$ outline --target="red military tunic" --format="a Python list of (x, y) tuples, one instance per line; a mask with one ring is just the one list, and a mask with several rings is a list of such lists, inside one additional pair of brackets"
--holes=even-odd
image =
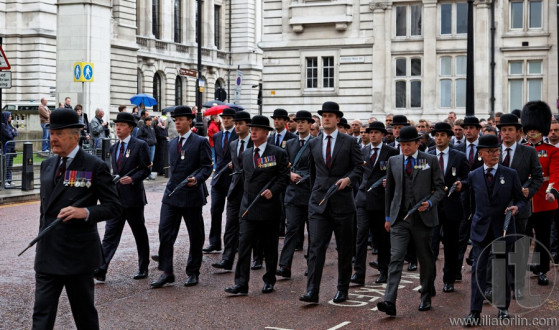
[[(550, 144), (544, 143), (543, 141), (533, 146), (536, 148), (543, 171), (544, 181), (537, 193), (532, 197), (532, 204), (533, 212), (540, 212), (554, 210), (558, 208), (558, 204), (557, 200), (550, 202), (546, 201), (545, 197), (546, 195), (546, 191), (550, 183), (554, 183), (553, 189), (559, 190), (559, 148), (556, 147)], [(527, 145), (531, 145), (529, 142)]]

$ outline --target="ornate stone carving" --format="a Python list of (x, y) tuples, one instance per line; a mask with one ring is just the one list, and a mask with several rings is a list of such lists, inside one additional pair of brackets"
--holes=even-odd
[(380, 10), (385, 10), (391, 7), (392, 3), (391, 2), (373, 1), (369, 3), (369, 7), (371, 11)]

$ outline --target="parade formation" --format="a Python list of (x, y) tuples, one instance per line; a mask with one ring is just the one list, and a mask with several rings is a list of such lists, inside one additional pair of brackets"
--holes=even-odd
[[(178, 134), (165, 143), (169, 177), (163, 194), (159, 220), (159, 246), (150, 246), (144, 218), (144, 206), (148, 203), (143, 182), (149, 179), (155, 160), (147, 142), (134, 136), (139, 119), (131, 113), (119, 112), (115, 122), (117, 140), (110, 149), (111, 169), (98, 158), (83, 151), (80, 144), (84, 123), (73, 109), (54, 109), (46, 126), (53, 155), (41, 163), (40, 233), (49, 230), (36, 242), (35, 273), (36, 284), (33, 314), (33, 329), (53, 329), (60, 295), (65, 288), (78, 329), (100, 328), (94, 300), (95, 283), (103, 283), (115, 272), (108, 267), (118, 248), (125, 223), (130, 226), (137, 246), (138, 268), (130, 271), (134, 280), (148, 279), (150, 259), (162, 273), (148, 285), (157, 290), (182, 279), (185, 287), (197, 286), (209, 274), (200, 274), (204, 253), (221, 253), (220, 260), (210, 265), (218, 271), (234, 271), (234, 283), (223, 283), (223, 295), (248, 295), (250, 285), (261, 285), (263, 294), (275, 293), (277, 278), (290, 279), (295, 251), (303, 251), (306, 259), (306, 288), (298, 294), (300, 304), (346, 303), (350, 287), (366, 286), (368, 266), (380, 272), (373, 282), (385, 287), (384, 296), (375, 306), (389, 317), (398, 317), (398, 309), (413, 302), (421, 312), (431, 311), (434, 295), (454, 292), (456, 282), (462, 281), (464, 265), (471, 266), (470, 307), (463, 311), (464, 326), (480, 326), (484, 299), (492, 303), (500, 319), (508, 319), (511, 299), (524, 299), (528, 272), (534, 273), (537, 286), (554, 284), (547, 274), (559, 258), (553, 246), (559, 244), (557, 236), (559, 169), (559, 126), (548, 105), (540, 100), (526, 103), (519, 115), (499, 114), (494, 117), (496, 133), (482, 130), (483, 121), (473, 116), (457, 119), (453, 112), (443, 121), (432, 124), (422, 119), (415, 124), (403, 115), (387, 115), (384, 123), (372, 117), (367, 124), (347, 120), (337, 102), (327, 101), (316, 111), (299, 110), (291, 118), (285, 109), (276, 109), (270, 118), (226, 107), (220, 115), (223, 127), (209, 139), (193, 133), (194, 112), (187, 106), (176, 107), (171, 115)], [(419, 270), (420, 294), (416, 302), (397, 299), (405, 261), (409, 272)], [(320, 287), (332, 233), (336, 239), (337, 288)], [(189, 252), (173, 249), (184, 220), (189, 240)], [(185, 271), (175, 269), (173, 264), (175, 254), (189, 254)], [(444, 247), (443, 274), (437, 274), (435, 263), (442, 243)], [(202, 211), (211, 195), (211, 219), (204, 219)], [(251, 271), (265, 267), (261, 281), (251, 277)], [(105, 221), (104, 238), (100, 238), (96, 223)], [(435, 288), (435, 277), (442, 276), (443, 288)], [(204, 229), (204, 222), (212, 223), (208, 237)], [(378, 258), (367, 261), (371, 250)]]

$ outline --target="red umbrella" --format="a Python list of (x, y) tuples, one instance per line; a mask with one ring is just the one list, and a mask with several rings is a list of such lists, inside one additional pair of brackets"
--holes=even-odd
[(222, 113), (224, 109), (229, 108), (229, 106), (227, 105), (216, 105), (206, 110), (203, 115), (206, 116), (217, 115)]

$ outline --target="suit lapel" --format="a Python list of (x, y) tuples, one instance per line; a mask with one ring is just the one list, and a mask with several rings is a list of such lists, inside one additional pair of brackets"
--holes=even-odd
[[(416, 168), (414, 167), (412, 174), (412, 182), (414, 181), (418, 174), (422, 169), (418, 167)], [(415, 166), (419, 165), (419, 160), (422, 159), (426, 159), (420, 154), (422, 153), (418, 153), (418, 155), (415, 161), (416, 161)]]
[(334, 164), (338, 154), (339, 154), (341, 149), (343, 148), (343, 144), (345, 143), (344, 139), (341, 138), (341, 133), (338, 132), (337, 140), (335, 143), (333, 151), (332, 150), (331, 162), (332, 166)]
[(500, 177), (502, 176), (501, 166), (499, 166), (496, 171), (494, 177), (494, 181), (492, 194), (491, 194), (493, 199), (494, 198), (497, 196), (500, 189), (502, 185), (500, 182), (501, 181)]
[(123, 157), (121, 166), (121, 170), (125, 168), (128, 160), (128, 157), (125, 155), (132, 153), (134, 146), (135, 148), (135, 142), (134, 144), (133, 138), (131, 138), (127, 146), (125, 147), (127, 147), (124, 152), (125, 153)]
[[(65, 173), (62, 174), (63, 177), (55, 184), (50, 196), (47, 208), (48, 209), (62, 192), (65, 190), (64, 181)], [(83, 163), (82, 159), (82, 149), (80, 148), (77, 153), (75, 157), (65, 171), (69, 171), (73, 170), (76, 166), (76, 164), (79, 164)], [(58, 169), (58, 158), (55, 164), (54, 169)], [(53, 172), (53, 176), (54, 178), (54, 174)]]
[(513, 157), (511, 164), (510, 162), (510, 167), (513, 168), (519, 168), (524, 160), (524, 155), (522, 151), (522, 147), (519, 147), (518, 143)]

